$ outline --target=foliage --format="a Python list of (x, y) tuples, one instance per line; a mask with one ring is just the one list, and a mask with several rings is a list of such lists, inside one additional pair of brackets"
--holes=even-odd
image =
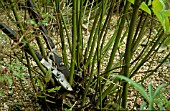
[[(114, 77), (118, 77), (116, 78), (122, 79), (130, 83), (130, 85), (134, 86), (140, 93), (143, 97), (144, 97), (148, 104), (148, 108), (147, 109), (145, 108), (145, 109), (143, 108), (147, 105), (146, 102), (143, 102), (140, 108), (140, 110), (159, 110), (164, 110), (163, 105), (169, 105), (168, 99), (162, 97), (165, 97), (163, 96), (163, 92), (167, 90), (161, 91), (162, 89), (163, 88), (168, 85), (164, 84), (163, 84), (158, 87), (155, 91), (154, 93), (153, 88), (153, 86), (151, 82), (148, 86), (148, 95), (147, 93), (143, 87), (141, 87), (143, 86), (139, 84), (126, 77), (119, 75), (111, 75)], [(158, 106), (159, 108), (154, 107), (154, 105)]]
[[(100, 0), (102, 1), (94, 0), (93, 1), (77, 0), (70, 1), (64, 0), (40, 0), (36, 2), (33, 0), (27, 0), (32, 1), (35, 7), (28, 7), (26, 2), (21, 0), (21, 10), (18, 2), (11, 1), (7, 3), (1, 1), (1, 5), (5, 8), (9, 8), (10, 11), (6, 11), (6, 15), (11, 23), (16, 27), (13, 31), (18, 32), (19, 39), (16, 43), (18, 44), (18, 49), (22, 50), (24, 54), (24, 61), (20, 60), (25, 66), (18, 66), (18, 62), (11, 67), (13, 74), (22, 80), (27, 81), (20, 73), (27, 67), (33, 89), (36, 93), (35, 98), (42, 100), (46, 110), (51, 110), (60, 109), (65, 110), (96, 109), (105, 110), (122, 109), (127, 109), (128, 97), (129, 93), (128, 92), (129, 87), (133, 87), (136, 88), (146, 101), (139, 107), (135, 106), (138, 109), (146, 109), (153, 110), (158, 109), (162, 110), (164, 104), (167, 109), (169, 109), (169, 103), (167, 99), (162, 97), (165, 92), (160, 91), (165, 87), (164, 83), (154, 90), (152, 84), (148, 84), (148, 93), (142, 85), (145, 80), (154, 74), (168, 58), (170, 54), (167, 48), (161, 48), (165, 46), (168, 47), (170, 43), (169, 40), (169, 9), (166, 8), (166, 1), (158, 0), (148, 0), (147, 2), (142, 0), (127, 0), (122, 2), (115, 0)], [(57, 51), (62, 57), (64, 64), (70, 70), (70, 74), (68, 80), (70, 84), (73, 88), (74, 92), (70, 92), (62, 88), (61, 84), (57, 83), (52, 75), (52, 71), (46, 68), (42, 65), (35, 52), (35, 49), (39, 51), (44, 59), (48, 59), (47, 52), (49, 54), (48, 43), (45, 38), (51, 37), (57, 47)], [(166, 53), (159, 62), (157, 56), (160, 52), (160, 49), (168, 52)], [(133, 78), (142, 73), (146, 75), (137, 83)], [(142, 69), (146, 63), (149, 67), (144, 72)], [(3, 25), (0, 20), (0, 27), (3, 32), (2, 25)], [(29, 14), (32, 9), (35, 14)], [(33, 79), (32, 73), (37, 76)], [(42, 30), (44, 27), (48, 32)], [(155, 66), (154, 61), (158, 63)], [(19, 54), (15, 54), (20, 58)], [(35, 66), (32, 62), (36, 62)], [(150, 68), (154, 65), (154, 69)], [(33, 69), (36, 65), (37, 69)]]
[[(148, 5), (145, 4), (147, 3), (143, 2), (141, 3), (140, 8), (149, 14), (151, 14), (151, 10), (148, 6), (151, 6), (152, 4), (152, 10), (158, 19), (161, 23), (166, 33), (170, 33), (169, 25), (169, 21), (168, 17), (170, 16), (170, 13), (168, 1), (164, 0), (165, 1), (159, 0), (152, 0), (154, 1), (149, 0)], [(134, 0), (127, 0), (130, 2), (133, 4), (134, 4)], [(165, 3), (166, 4), (168, 4), (167, 8), (166, 6)]]

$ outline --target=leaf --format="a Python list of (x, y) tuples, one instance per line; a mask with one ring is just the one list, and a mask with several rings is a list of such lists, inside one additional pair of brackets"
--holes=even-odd
[(152, 8), (157, 11), (160, 11), (165, 9), (165, 5), (163, 1), (161, 0), (153, 0), (152, 4)]
[[(148, 6), (145, 2), (142, 2), (140, 6), (140, 10), (141, 9), (151, 15), (151, 11)], [(134, 0), (127, 0), (131, 3), (134, 4)]]
[(151, 99), (153, 95), (152, 94), (153, 89), (152, 84), (149, 84), (148, 87), (150, 97)]
[(154, 13), (158, 19), (161, 23), (162, 25), (163, 23), (164, 16), (159, 12), (159, 11), (152, 9)]
[(13, 71), (14, 75), (18, 78), (24, 81), (28, 81), (23, 77), (22, 76), (19, 72)]
[(164, 110), (163, 106), (160, 102), (158, 105), (159, 106), (159, 110)]
[(40, 22), (44, 25), (49, 21), (49, 18), (47, 16), (45, 19)]
[(48, 22), (50, 18), (49, 19), (49, 14), (47, 13), (43, 16), (45, 16), (45, 19), (40, 22), (44, 25)]
[(163, 44), (162, 43), (158, 50), (158, 52), (161, 52), (167, 49), (167, 45)]
[(41, 98), (46, 98), (46, 96), (41, 96), (43, 95), (37, 97)]
[(166, 44), (164, 45), (169, 46), (170, 44), (170, 36), (166, 36), (168, 37), (166, 38), (163, 44)]
[(124, 76), (120, 75), (113, 75), (113, 74), (110, 76), (116, 77), (122, 79), (123, 79), (128, 82), (136, 88), (145, 99), (149, 102), (150, 102), (150, 99), (145, 90), (142, 86), (128, 78)]
[(8, 77), (7, 79), (10, 87), (11, 87), (13, 82), (11, 77)]
[(42, 83), (38, 78), (37, 81), (40, 87), (40, 88), (42, 92), (44, 88), (43, 87)]
[(170, 27), (169, 23), (169, 19), (166, 15), (165, 20), (165, 31), (166, 33), (170, 33), (170, 30), (169, 25)]
[(136, 0), (127, 0), (131, 3), (134, 4), (134, 1)]
[(166, 86), (166, 84), (163, 84), (159, 86), (156, 90), (153, 96), (153, 99), (156, 98), (160, 93), (161, 95), (160, 91), (162, 88)]
[(161, 23), (166, 33), (170, 33), (169, 22), (169, 21), (168, 17), (164, 15), (161, 11), (158, 11), (153, 9), (154, 14), (156, 15), (158, 19)]
[(70, 109), (66, 109), (63, 111), (72, 111), (71, 107)]
[(141, 106), (140, 105), (140, 110), (144, 110), (145, 105), (146, 107), (146, 102), (143, 102)]
[(48, 92), (52, 92), (57, 91), (61, 89), (61, 86), (57, 86), (57, 87), (49, 89), (48, 88)]
[(141, 9), (151, 15), (151, 11), (145, 2), (142, 2), (142, 4), (140, 6)]
[(36, 28), (37, 25), (35, 21), (34, 20), (30, 20), (29, 19), (28, 24), (34, 25)]
[(52, 71), (50, 70), (48, 70), (45, 77), (45, 82), (47, 83), (51, 80), (52, 76)]
[(152, 4), (152, 0), (149, 0), (148, 2), (148, 6), (150, 6)]
[(162, 13), (166, 16), (169, 17), (170, 15), (170, 10), (164, 10), (160, 12)]

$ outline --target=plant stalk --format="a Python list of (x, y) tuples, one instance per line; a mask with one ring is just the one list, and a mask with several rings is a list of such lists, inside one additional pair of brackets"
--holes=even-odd
[[(134, 6), (132, 17), (129, 29), (127, 41), (126, 46), (125, 54), (124, 58), (125, 60), (124, 75), (125, 77), (129, 77), (130, 73), (130, 67), (131, 55), (132, 43), (135, 29), (136, 23), (137, 20), (139, 7), (142, 2), (142, 0), (136, 0)], [(122, 107), (125, 108), (126, 108), (127, 101), (128, 91), (128, 82), (124, 82), (123, 85), (122, 100)]]

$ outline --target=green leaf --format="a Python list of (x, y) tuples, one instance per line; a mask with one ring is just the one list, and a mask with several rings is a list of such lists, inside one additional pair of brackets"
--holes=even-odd
[(136, 0), (127, 0), (131, 3), (134, 4), (134, 1)]
[(145, 2), (142, 2), (142, 4), (140, 6), (141, 9), (151, 15), (151, 11)]
[(136, 88), (145, 99), (149, 102), (150, 102), (150, 99), (145, 90), (142, 86), (128, 78), (124, 76), (120, 75), (113, 75), (113, 74), (110, 76), (116, 77), (120, 79), (123, 79), (128, 82)]
[(11, 87), (13, 82), (11, 77), (8, 77), (7, 79), (10, 87)]
[(167, 101), (166, 106), (169, 111), (170, 109), (170, 101)]
[(13, 71), (14, 75), (18, 78), (24, 81), (28, 81), (23, 77), (22, 76), (19, 72), (15, 71)]
[(57, 87), (49, 89), (48, 88), (48, 92), (52, 92), (57, 91), (61, 89), (61, 86), (57, 86)]
[(161, 23), (166, 33), (170, 33), (169, 22), (169, 21), (168, 17), (163, 14), (162, 11), (158, 11), (153, 9), (154, 14), (156, 15), (158, 19)]
[(40, 22), (44, 25), (48, 22), (49, 18), (47, 16), (45, 19)]
[(169, 19), (166, 15), (165, 20), (165, 31), (166, 33), (170, 33), (170, 30), (169, 25), (170, 27), (169, 20)]
[(170, 10), (164, 10), (160, 12), (162, 13), (166, 16), (169, 17), (170, 15)]
[(50, 18), (49, 19), (49, 14), (47, 13), (43, 16), (45, 16), (45, 19), (40, 22), (45, 25), (49, 20)]
[(159, 103), (158, 106), (159, 106), (159, 110), (164, 110), (162, 103)]
[(164, 41), (161, 45), (159, 49), (158, 48), (158, 52), (161, 52), (167, 49), (168, 49), (168, 48), (170, 45), (170, 36), (168, 35), (167, 35), (165, 40)]
[(158, 52), (161, 52), (167, 49), (167, 45), (163, 44), (162, 43), (158, 50)]
[(149, 84), (148, 87), (150, 98), (152, 98), (153, 94), (152, 96), (153, 90), (152, 84)]
[(164, 45), (169, 46), (170, 44), (170, 36), (166, 36), (168, 37), (166, 38), (163, 44), (166, 44)]
[(34, 20), (30, 20), (29, 19), (28, 24), (34, 25), (36, 28), (37, 25), (35, 21)]
[(160, 90), (167, 85), (165, 84), (163, 84), (159, 86), (156, 90), (153, 96), (153, 100), (155, 98), (160, 94), (161, 94)]
[(37, 81), (40, 87), (40, 88), (42, 92), (44, 88), (43, 87), (42, 83), (38, 78)]
[(153, 0), (152, 4), (152, 8), (157, 11), (161, 11), (165, 9), (165, 5), (163, 1), (161, 0)]
[[(151, 11), (148, 6), (145, 2), (142, 2), (140, 6), (140, 10), (141, 9), (151, 15)], [(127, 0), (131, 3), (134, 4), (134, 0)]]
[(148, 6), (150, 6), (152, 4), (152, 0), (149, 0), (148, 2)]
[(153, 11), (156, 16), (161, 23), (162, 24), (163, 24), (163, 20), (165, 17), (158, 11), (153, 9)]
[(52, 76), (52, 71), (50, 70), (48, 70), (45, 77), (45, 82), (47, 83), (51, 80)]
[(43, 98), (46, 98), (46, 96), (41, 96), (43, 95), (37, 97)]
[(72, 111), (71, 107), (70, 109), (64, 109), (64, 111)]
[(143, 102), (141, 106), (140, 105), (140, 110), (144, 110), (145, 105), (146, 107), (146, 102)]

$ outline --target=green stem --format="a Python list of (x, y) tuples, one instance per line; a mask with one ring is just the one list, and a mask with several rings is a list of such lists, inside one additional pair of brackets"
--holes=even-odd
[(65, 32), (66, 30), (67, 40), (69, 47), (70, 52), (72, 52), (71, 42), (70, 38), (71, 38), (69, 34), (68, 28), (67, 27), (66, 22), (61, 11), (60, 12), (61, 18), (64, 26)]
[(62, 23), (62, 14), (60, 14), (60, 12), (59, 1), (55, 0), (56, 6), (56, 10), (58, 14), (58, 17), (57, 15), (59, 22), (59, 28), (61, 41), (62, 47), (63, 63), (64, 62), (67, 67), (68, 67), (68, 60), (66, 50), (65, 39), (64, 35), (64, 31)]
[(79, 1), (78, 4), (79, 4), (78, 7), (80, 5), (79, 9), (80, 8), (78, 12), (77, 12), (79, 16), (78, 17), (79, 20), (78, 21), (77, 27), (78, 29), (77, 35), (78, 33), (77, 42), (77, 66), (78, 70), (81, 70), (81, 65), (80, 67), (81, 62), (84, 62), (82, 61), (81, 61), (83, 57), (83, 40), (82, 27), (82, 23), (83, 15), (82, 17), (83, 12), (83, 8), (82, 10), (83, 5), (83, 1)]
[(47, 60), (45, 49), (43, 44), (40, 38), (41, 37), (36, 37), (36, 40), (41, 53), (44, 59), (45, 58)]
[[(109, 75), (109, 72), (111, 70), (112, 68), (113, 62), (115, 55), (116, 52), (118, 47), (118, 44), (120, 40), (123, 28), (124, 28), (125, 21), (128, 13), (128, 9), (130, 5), (130, 3), (128, 2), (126, 2), (122, 18), (119, 26), (116, 38), (114, 44), (111, 54), (109, 61), (109, 62), (106, 69), (105, 68), (105, 72), (108, 72), (108, 73), (105, 74), (105, 78), (107, 79)], [(115, 86), (114, 88), (114, 84), (112, 84), (102, 93), (101, 97), (102, 95), (102, 101), (113, 89), (114, 91)], [(96, 105), (97, 106), (99, 105), (100, 101), (100, 99), (98, 99)], [(102, 85), (101, 89), (103, 90), (105, 85), (106, 84)], [(119, 80), (114, 80), (115, 84), (116, 82), (117, 81)], [(103, 79), (104, 83), (106, 83), (105, 79), (104, 81)], [(122, 71), (119, 73), (122, 73), (123, 69)]]
[[(24, 39), (29, 50), (30, 55), (31, 54), (38, 66), (44, 74), (46, 74), (46, 70), (42, 65), (36, 55), (31, 45), (29, 44), (28, 39), (25, 35), (24, 38)], [(18, 22), (17, 25), (20, 29), (21, 33), (22, 36), (24, 33), (24, 29), (21, 23), (20, 24), (20, 19), (15, 6), (14, 3), (14, 2), (15, 1), (11, 0), (10, 1), (12, 5), (13, 12), (16, 20)]]
[[(89, 60), (88, 55), (90, 51), (89, 52), (91, 45), (92, 47), (91, 43), (92, 45), (92, 40), (94, 39), (94, 35), (97, 24), (100, 12), (101, 8), (100, 10), (99, 8), (96, 14), (95, 19), (93, 24), (92, 29), (90, 33), (90, 35), (87, 45), (87, 47), (86, 47), (84, 56), (85, 62), (88, 58)], [(87, 68), (88, 64), (87, 62), (85, 66), (86, 66)], [(91, 59), (91, 58), (90, 57), (90, 59)]]
[(71, 66), (70, 73), (70, 77), (69, 80), (71, 86), (73, 82), (74, 68), (75, 70), (76, 58), (76, 47), (77, 43), (76, 45), (77, 35), (77, 23), (76, 14), (76, 10), (77, 6), (76, 8), (77, 0), (73, 0), (73, 17), (72, 20), (73, 20), (72, 24), (73, 22), (72, 26), (73, 24), (72, 28), (73, 26), (72, 32), (73, 36), (72, 37), (72, 51)]
[[(111, 94), (109, 93), (117, 89), (118, 88), (117, 84), (115, 87), (115, 84), (111, 84), (102, 94), (102, 100), (109, 94)], [(97, 106), (100, 104), (100, 99), (97, 99), (96, 107)], [(116, 83), (120, 80), (116, 78), (116, 79), (113, 80), (113, 83)], [(121, 70), (121, 73), (120, 71), (119, 75), (123, 75), (124, 70)]]
[[(125, 54), (124, 58), (125, 60), (124, 75), (125, 77), (129, 77), (130, 73), (129, 74), (130, 66), (131, 54), (132, 42), (134, 34), (136, 23), (137, 20), (139, 7), (142, 2), (142, 0), (136, 0), (134, 6), (132, 17), (129, 29), (128, 37), (127, 40)], [(128, 91), (128, 82), (124, 82), (123, 85), (122, 100), (122, 107), (125, 108), (126, 108), (127, 101)]]
[(27, 52), (26, 54), (25, 52), (27, 64), (29, 75), (30, 75), (31, 83), (36, 93), (37, 93), (36, 85), (35, 85), (34, 81), (31, 70), (30, 63), (28, 56)]
[(160, 66), (162, 66), (163, 63), (167, 60), (170, 55), (170, 53), (167, 55), (166, 56), (157, 67), (153, 70), (147, 71), (150, 72), (149, 74), (144, 76), (142, 80), (141, 80), (137, 82), (144, 82), (142, 81), (146, 80), (146, 78), (147, 78), (152, 75), (153, 75), (153, 72), (156, 72)]
[[(135, 32), (132, 44), (134, 44), (140, 30), (141, 25), (142, 26), (145, 14), (145, 12), (143, 11), (140, 17), (139, 23), (138, 24), (136, 28), (136, 32)], [(148, 15), (149, 15), (149, 14), (148, 13)], [(145, 21), (146, 21), (146, 20), (145, 19)], [(141, 29), (142, 31), (142, 28)]]
[[(115, 56), (118, 46), (119, 42), (121, 37), (122, 31), (124, 27), (125, 22), (128, 11), (129, 5), (130, 7), (130, 2), (127, 2), (125, 6), (124, 12), (122, 17), (121, 22), (119, 26), (118, 32), (115, 40), (113, 48), (111, 54), (108, 65), (107, 66), (105, 70), (105, 72), (109, 71), (112, 67), (114, 58), (115, 58)], [(108, 78), (109, 74), (109, 73), (105, 75), (105, 78)]]
[(147, 23), (150, 15), (148, 13), (147, 17), (146, 17), (141, 29), (141, 30), (137, 39), (133, 41), (136, 41), (133, 43), (132, 50), (132, 56), (133, 54), (137, 48), (137, 47), (139, 44), (144, 34), (146, 26)]
[[(111, 18), (113, 16), (114, 4), (115, 3), (115, 0), (112, 0), (111, 6), (110, 7), (104, 24), (102, 28), (100, 36), (102, 37), (103, 36), (102, 43), (101, 43), (101, 48), (103, 52), (103, 47), (106, 39), (106, 35), (108, 30), (109, 24), (111, 22)], [(103, 35), (104, 35), (104, 36)], [(113, 42), (112, 42), (113, 43)]]
[(85, 104), (86, 100), (86, 96), (89, 90), (91, 83), (93, 79), (94, 67), (95, 64), (93, 63), (91, 68), (91, 72), (89, 76), (89, 80), (88, 84), (87, 84), (84, 92), (81, 106), (83, 107)]
[(163, 29), (158, 36), (155, 37), (158, 37), (156, 41), (152, 47), (146, 55), (135, 68), (135, 69), (132, 73), (129, 78), (132, 78), (134, 75), (146, 61), (150, 56), (155, 49), (157, 45), (158, 46), (161, 40), (165, 37), (166, 37), (164, 34)]

